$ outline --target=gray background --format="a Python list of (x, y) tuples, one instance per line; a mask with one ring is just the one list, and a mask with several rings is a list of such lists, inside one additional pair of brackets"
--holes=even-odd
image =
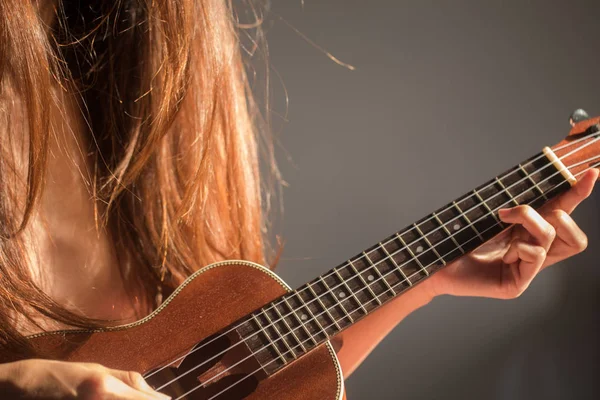
[[(289, 188), (284, 189), (285, 214), (281, 228), (286, 245), (278, 271), (294, 288), (334, 266), (387, 235), (403, 227), (563, 137), (568, 131), (567, 117), (574, 108), (583, 107), (593, 114), (600, 114), (600, 99), (597, 94), (600, 40), (600, 3), (591, 1), (377, 1), (305, 0), (274, 1), (267, 25), (272, 70), (273, 126), (292, 161), (280, 149), (279, 161)], [(599, 191), (575, 212), (575, 218), (591, 239), (588, 251), (542, 273), (522, 297), (512, 301), (442, 297), (405, 319), (346, 382), (349, 399), (599, 399), (600, 277)], [(357, 67), (354, 72), (339, 66), (286, 25), (281, 18), (341, 60)], [(286, 121), (278, 115), (286, 113), (283, 84), (290, 95)]]

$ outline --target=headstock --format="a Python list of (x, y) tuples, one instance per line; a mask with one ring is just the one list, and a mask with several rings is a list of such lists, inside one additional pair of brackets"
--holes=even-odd
[(584, 134), (589, 130), (594, 128), (594, 126), (600, 124), (600, 117), (590, 118), (586, 111), (582, 109), (577, 109), (570, 115), (569, 122), (572, 127), (569, 133), (569, 136)]
[(562, 141), (551, 148), (554, 153), (558, 158), (576, 179), (580, 177), (584, 172), (591, 168), (596, 168), (600, 167), (600, 117), (596, 117), (590, 118), (584, 110), (578, 109), (571, 116), (569, 121), (572, 127), (567, 137)]

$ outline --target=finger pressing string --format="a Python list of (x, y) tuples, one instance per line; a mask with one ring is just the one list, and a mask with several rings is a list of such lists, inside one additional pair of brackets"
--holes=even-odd
[[(158, 373), (186, 357), (190, 354), (198, 351), (224, 335), (238, 328), (241, 325), (236, 325), (220, 335), (216, 336), (202, 345), (179, 357), (167, 364), (145, 375), (146, 379)], [(587, 136), (565, 144), (554, 150), (560, 150), (572, 147), (580, 143), (590, 139), (596, 140), (600, 138), (600, 133), (594, 133), (593, 135)], [(462, 214), (450, 219), (447, 224), (458, 220), (469, 212), (480, 207), (476, 204), (466, 210), (462, 210)], [(505, 188), (505, 191), (512, 189), (521, 183), (527, 181), (529, 177), (525, 176)], [(384, 258), (385, 260), (399, 252), (406, 250), (407, 247), (418, 242), (418, 239), (406, 244), (394, 253)], [(587, 143), (567, 153), (558, 160), (561, 160), (579, 151), (584, 147), (591, 143)], [(541, 154), (529, 161), (521, 167), (531, 166), (537, 161), (545, 157), (545, 155)], [(357, 261), (365, 257), (369, 257), (372, 251), (367, 251), (352, 261)], [(481, 218), (479, 218), (458, 231), (457, 233), (471, 227), (474, 223), (478, 222)], [(504, 192), (500, 191), (485, 200), (489, 201), (499, 196)], [(479, 190), (484, 190), (497, 184), (493, 181)], [(550, 167), (554, 164), (547, 164), (536, 171), (540, 172)], [(569, 167), (574, 167), (586, 163), (591, 160), (585, 160), (580, 162)], [(428, 233), (432, 233), (443, 230), (441, 226)], [(380, 245), (384, 246), (395, 240), (394, 238)], [(444, 211), (454, 209), (455, 205), (450, 205)], [(546, 181), (560, 172), (560, 170), (544, 180)], [(422, 222), (431, 221), (434, 217), (430, 217)], [(342, 286), (343, 282), (334, 287), (332, 290)], [(441, 241), (444, 242), (452, 238), (449, 237)], [(352, 265), (349, 261), (345, 266)], [(502, 206), (509, 204), (509, 202), (505, 202)], [(313, 299), (307, 304), (311, 303), (317, 299)], [(277, 303), (273, 305), (276, 306), (283, 303)], [(577, 176), (582, 174), (578, 172)], [(275, 322), (280, 321), (278, 318)]]
[[(164, 388), (196, 369), (200, 367), (203, 364), (200, 364), (189, 369), (182, 374), (178, 377), (162, 385), (161, 388)], [(546, 195), (555, 190), (558, 190), (562, 185), (557, 185), (544, 194), (540, 195), (531, 201), (534, 202), (539, 199), (543, 196)], [(489, 230), (497, 226), (497, 224), (495, 224), (482, 231), (481, 234), (485, 233)], [(385, 279), (386, 275), (391, 273), (394, 271), (391, 271), (377, 279), (373, 282), (371, 284), (376, 282), (381, 279)], [(500, 209), (508, 204), (508, 202), (506, 202), (498, 207), (492, 212), (496, 212)], [(488, 214), (485, 214), (478, 219), (471, 222), (468, 226), (463, 228), (464, 229), (471, 225), (487, 215)], [(210, 380), (214, 379), (224, 373), (229, 369), (226, 369), (218, 374), (214, 377), (210, 379)], [(198, 385), (189, 392), (191, 392), (203, 386), (204, 385)], [(466, 244), (470, 242), (476, 238), (472, 238), (468, 240), (463, 244)], [(414, 275), (419, 273), (419, 270), (412, 275), (405, 279), (409, 279)], [(242, 381), (241, 380), (232, 384), (229, 388), (234, 386), (238, 383)], [(394, 285), (395, 286), (403, 283), (406, 281), (401, 281)], [(581, 172), (575, 175), (577, 177), (583, 173), (584, 172)], [(423, 267), (426, 268), (430, 266), (434, 264), (433, 263)], [(448, 240), (451, 238), (447, 238), (442, 241)], [(239, 362), (241, 362), (245, 361), (245, 359), (244, 359)], [(553, 175), (546, 179), (550, 179)], [(261, 348), (259, 351), (264, 349), (265, 348)], [(236, 345), (231, 346), (235, 348)], [(226, 387), (225, 391), (229, 389), (227, 388)], [(566, 180), (563, 184), (566, 184)], [(208, 382), (203, 383), (206, 384), (210, 382)], [(398, 267), (401, 267), (405, 264), (402, 265)], [(436, 262), (440, 260), (436, 260), (435, 262)], [(238, 364), (234, 364), (234, 366), (236, 365)], [(226, 350), (222, 351), (225, 352)], [(371, 267), (372, 268), (375, 266)], [(259, 370), (255, 371), (256, 372)]]
[(567, 212), (560, 209), (552, 211), (548, 216), (546, 220), (554, 226), (557, 234), (557, 237), (574, 250), (574, 254), (584, 251), (587, 246), (587, 237), (586, 235)]
[(562, 209), (570, 215), (578, 205), (591, 194), (597, 179), (598, 179), (599, 170), (595, 168), (592, 168), (584, 174), (572, 188), (556, 200), (556, 208)]
[(554, 227), (543, 218), (539, 213), (529, 206), (518, 206), (513, 208), (499, 210), (499, 216), (502, 221), (511, 224), (521, 224), (532, 236), (545, 250), (549, 249), (555, 237), (556, 233)]
[(527, 288), (539, 271), (546, 257), (546, 250), (542, 247), (520, 239), (515, 239), (511, 244), (508, 251), (503, 258), (504, 263), (510, 266), (516, 288), (521, 292)]
[[(195, 352), (226, 334), (238, 328), (241, 325), (236, 325), (220, 335), (213, 338), (202, 345), (179, 357), (167, 364), (157, 369), (146, 375), (146, 378), (150, 377), (168, 367), (181, 360), (190, 354)], [(582, 138), (564, 145), (555, 150), (560, 150), (574, 145), (590, 138), (594, 140), (600, 140), (600, 133), (597, 133), (589, 137)], [(476, 204), (466, 210), (462, 210), (461, 214), (450, 219), (447, 223), (450, 223), (458, 220), (469, 212), (480, 207)], [(398, 253), (407, 249), (411, 245), (417, 243), (418, 239), (406, 244), (402, 247), (379, 261), (384, 261)], [(521, 183), (530, 179), (526, 176), (513, 183), (505, 188), (506, 192)], [(467, 229), (469, 229), (476, 223), (488, 214), (484, 214), (484, 215), (461, 229), (455, 233), (459, 233)], [(533, 165), (534, 162), (544, 157), (546, 157), (543, 154), (530, 160), (525, 165)], [(560, 160), (581, 150), (581, 148), (576, 148), (560, 158)], [(371, 250), (353, 260), (357, 261), (365, 257), (369, 257)], [(487, 201), (491, 200), (502, 194), (501, 190), (487, 199)], [(586, 163), (591, 160), (585, 160), (571, 166), (574, 167)], [(442, 225), (428, 233), (432, 233), (443, 230)], [(538, 172), (546, 169), (554, 164), (548, 164), (543, 167), (538, 169)], [(546, 178), (543, 182), (560, 173), (560, 171), (558, 171)], [(495, 185), (495, 183), (491, 183), (480, 189), (481, 191), (491, 186)], [(384, 246), (395, 240), (394, 238), (380, 245)], [(345, 284), (344, 281), (330, 290), (333, 290)], [(439, 243), (446, 242), (452, 238), (448, 237)], [(456, 206), (449, 206), (444, 211), (454, 208)], [(308, 302), (309, 304), (317, 300), (316, 298)], [(431, 217), (423, 222), (433, 219), (435, 217)], [(581, 147), (589, 146), (589, 142)], [(504, 206), (511, 202), (507, 202), (501, 205)], [(351, 265), (350, 261), (345, 266)], [(583, 173), (580, 172), (576, 175), (578, 176)], [(273, 307), (282, 304), (274, 304)], [(291, 314), (287, 314), (281, 318), (283, 318)], [(275, 322), (279, 321), (281, 319), (277, 319)], [(556, 188), (550, 189), (551, 190), (557, 189)], [(301, 292), (305, 290), (304, 288)]]

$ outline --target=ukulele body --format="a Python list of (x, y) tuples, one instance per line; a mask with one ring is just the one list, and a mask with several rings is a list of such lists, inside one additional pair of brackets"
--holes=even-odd
[[(276, 299), (291, 290), (284, 282), (268, 269), (256, 264), (244, 261), (226, 261), (206, 266), (192, 275), (150, 315), (133, 323), (95, 331), (75, 330), (52, 332), (33, 336), (29, 338), (44, 357), (58, 360), (99, 363), (110, 368), (137, 371), (144, 374), (183, 356), (198, 344), (246, 315)], [(216, 400), (260, 399), (323, 400), (339, 400), (343, 398), (343, 379), (341, 370), (331, 344), (327, 342), (270, 376), (258, 371), (253, 357), (229, 371), (229, 367), (247, 355), (238, 352), (252, 353), (242, 344), (230, 350), (216, 339), (174, 366), (149, 377), (148, 382), (162, 374), (163, 382), (177, 376), (177, 367), (183, 367), (189, 358), (196, 358), (194, 366), (212, 357), (208, 367), (190, 373), (177, 381), (183, 384), (173, 399), (203, 382), (212, 382), (187, 395), (186, 399), (207, 400), (214, 396)], [(249, 377), (241, 383), (221, 394), (217, 394), (245, 375)], [(15, 357), (0, 354), (0, 361), (12, 361)], [(219, 342), (222, 347), (214, 348)]]

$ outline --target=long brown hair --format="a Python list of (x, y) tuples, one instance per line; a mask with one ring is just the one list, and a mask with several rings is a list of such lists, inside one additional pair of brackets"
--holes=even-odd
[[(32, 281), (22, 232), (29, 222), (45, 186), (49, 136), (53, 130), (50, 104), (56, 103), (56, 87), (62, 93), (77, 94), (93, 164), (93, 175), (88, 188), (97, 206), (98, 227), (107, 229), (114, 243), (125, 283), (141, 289), (150, 303), (161, 285), (174, 287), (194, 271), (211, 262), (231, 258), (265, 262), (265, 219), (261, 204), (256, 124), (260, 115), (250, 95), (232, 5), (222, 0), (147, 0), (97, 1), (57, 0), (49, 7), (44, 1), (0, 0), (0, 257), (0, 345), (26, 346), (25, 338), (13, 326), (18, 317), (37, 324), (37, 314), (74, 327), (101, 325), (58, 304)], [(22, 166), (11, 150), (12, 135), (25, 135), (26, 164)], [(267, 145), (267, 166), (274, 167), (274, 159)]]

